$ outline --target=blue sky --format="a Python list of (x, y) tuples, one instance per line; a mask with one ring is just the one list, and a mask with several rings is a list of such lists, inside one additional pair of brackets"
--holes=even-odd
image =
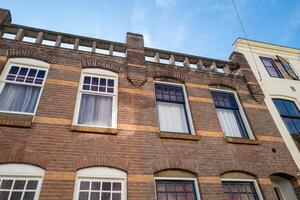
[[(237, 37), (243, 37), (242, 31), (230, 0), (122, 0), (49, 0), (45, 1), (37, 0), (0, 0), (0, 7), (10, 9), (14, 23), (57, 31), (110, 40), (124, 42), (125, 38), (126, 32), (132, 32), (144, 34), (145, 45), (150, 47), (227, 60), (231, 52), (233, 43)], [(300, 0), (235, 0), (247, 33), (249, 39), (251, 39), (300, 48)]]

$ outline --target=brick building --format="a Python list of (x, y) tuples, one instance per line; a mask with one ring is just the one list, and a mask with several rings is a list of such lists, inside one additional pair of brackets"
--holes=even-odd
[[(0, 199), (53, 200), (86, 199), (117, 200), (182, 199), (186, 200), (239, 199), (284, 199), (280, 196), (282, 191), (288, 191), (291, 199), (297, 199), (296, 195), (300, 189), (298, 170), (263, 100), (264, 96), (244, 56), (239, 53), (232, 53), (229, 61), (225, 61), (144, 47), (142, 35), (127, 33), (126, 43), (120, 43), (56, 32), (12, 24), (9, 10), (0, 9), (1, 38), (0, 43), (0, 168)], [(285, 179), (287, 184), (283, 187), (277, 187), (273, 184), (278, 179)]]

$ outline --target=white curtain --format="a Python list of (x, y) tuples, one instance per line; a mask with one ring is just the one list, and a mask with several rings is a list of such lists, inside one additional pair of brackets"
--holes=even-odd
[(111, 127), (112, 125), (112, 104), (113, 98), (108, 96), (93, 95), (87, 94), (82, 94), (80, 108), (78, 120), (78, 124), (83, 124), (87, 125), (100, 126)]
[(235, 114), (233, 110), (223, 109), (217, 108), (217, 113), (223, 132), (224, 130), (225, 136), (232, 137), (242, 137), (242, 134), (237, 120)]
[(15, 84), (5, 83), (4, 87), (0, 95), (0, 110), (9, 111), (24, 112), (33, 113), (35, 109), (36, 103), (37, 103), (40, 91), (40, 87), (27, 86), (23, 85), (19, 85)]
[(162, 131), (169, 132), (188, 133), (189, 133), (188, 126), (183, 104), (170, 103), (166, 102), (161, 102), (157, 101), (159, 120), (160, 130)]

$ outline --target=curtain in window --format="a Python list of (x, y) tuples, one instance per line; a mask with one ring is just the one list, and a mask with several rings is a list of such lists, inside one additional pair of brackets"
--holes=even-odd
[(159, 120), (160, 130), (163, 131), (168, 132), (189, 133), (189, 131), (185, 112), (184, 105), (185, 104), (180, 104), (164, 102), (158, 102), (157, 101)]
[(236, 114), (234, 110), (224, 109), (217, 108), (217, 113), (222, 129), (227, 137), (242, 137), (242, 133), (239, 126), (236, 116)]
[(30, 86), (21, 85), (6, 83), (0, 95), (0, 110), (9, 111), (24, 112), (33, 113), (39, 96), (40, 91), (40, 87), (36, 87)]
[(112, 104), (113, 98), (108, 96), (93, 95), (87, 94), (82, 94), (81, 100), (80, 111), (79, 110), (78, 124), (82, 124), (89, 125), (98, 126), (111, 127), (112, 125)]

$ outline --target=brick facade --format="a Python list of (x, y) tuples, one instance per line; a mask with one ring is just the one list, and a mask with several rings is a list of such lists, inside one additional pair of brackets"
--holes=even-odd
[[(202, 70), (150, 62), (146, 62), (142, 35), (128, 33), (126, 46), (127, 57), (124, 58), (42, 45), (7, 39), (0, 40), (0, 69), (4, 67), (8, 59), (17, 57), (22, 58), (31, 58), (44, 61), (50, 64), (49, 71), (35, 117), (29, 120), (31, 124), (25, 127), (11, 122), (2, 123), (2, 114), (0, 119), (0, 163), (26, 163), (42, 167), (46, 170), (40, 195), (40, 200), (67, 200), (72, 199), (77, 170), (93, 166), (106, 166), (116, 168), (127, 172), (127, 200), (144, 200), (155, 199), (154, 180), (154, 173), (167, 169), (179, 169), (191, 172), (197, 177), (201, 200), (226, 199), (220, 178), (223, 173), (234, 171), (244, 172), (255, 175), (264, 198), (270, 200), (275, 198), (269, 177), (276, 173), (283, 173), (297, 178), (297, 168), (279, 133), (269, 112), (263, 102), (263, 94), (242, 54), (234, 53), (231, 57), (233, 64), (241, 68), (242, 73), (238, 75), (227, 75)], [(72, 123), (81, 70), (84, 68), (100, 68), (118, 73), (118, 115), (117, 130), (112, 134), (106, 134), (105, 130), (100, 133), (72, 128)], [(160, 80), (185, 84), (194, 127), (196, 134), (196, 138), (190, 138), (159, 133), (158, 119), (154, 89), (153, 85), (155, 80)], [(256, 139), (254, 143), (224, 138), (210, 92), (213, 87), (236, 91), (244, 110), (253, 133)], [(18, 116), (15, 120), (27, 121)], [(272, 153), (272, 148), (276, 148), (276, 153)], [(14, 116), (9, 116), (11, 121)]]

